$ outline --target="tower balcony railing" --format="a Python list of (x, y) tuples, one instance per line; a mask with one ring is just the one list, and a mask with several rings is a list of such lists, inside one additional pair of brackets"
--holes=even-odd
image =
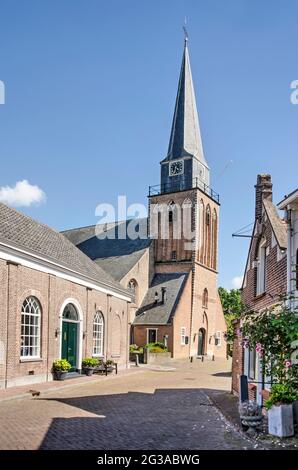
[(185, 181), (175, 182), (170, 183), (161, 185), (149, 186), (149, 197), (164, 194), (192, 189), (199, 189), (208, 196), (214, 201), (219, 204), (219, 194), (215, 192), (212, 188), (207, 185), (198, 178), (197, 177), (192, 180), (192, 185), (191, 183), (187, 184)]

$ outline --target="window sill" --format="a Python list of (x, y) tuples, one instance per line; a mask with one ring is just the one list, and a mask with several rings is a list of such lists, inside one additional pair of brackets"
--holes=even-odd
[(43, 362), (43, 359), (41, 358), (21, 358), (19, 362), (22, 363), (26, 363), (39, 362)]
[(263, 292), (256, 295), (255, 296), (255, 300), (258, 300), (264, 297), (265, 297), (266, 293), (266, 291)]
[(122, 356), (119, 354), (114, 355), (116, 354), (113, 355), (112, 353), (111, 357), (114, 358), (119, 358)]

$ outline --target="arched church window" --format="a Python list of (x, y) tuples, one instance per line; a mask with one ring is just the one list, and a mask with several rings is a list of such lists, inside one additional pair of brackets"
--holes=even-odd
[(104, 320), (103, 315), (100, 311), (96, 312), (96, 313), (94, 317), (93, 324), (93, 356), (99, 356), (99, 357), (103, 356), (104, 334)]
[(213, 210), (212, 219), (212, 260), (211, 267), (216, 270), (217, 266), (217, 234), (218, 228), (217, 217), (217, 213), (215, 209)]
[(20, 354), (21, 358), (40, 358), (40, 336), (41, 314), (41, 309), (40, 305), (38, 301), (35, 297), (27, 297), (24, 301), (22, 306), (21, 315), (21, 347)]
[(203, 292), (202, 301), (202, 306), (206, 308), (208, 308), (208, 291), (206, 287)]
[(128, 288), (131, 293), (134, 297), (135, 301), (135, 303), (137, 303), (138, 285), (136, 280), (135, 279), (131, 279), (128, 284)]

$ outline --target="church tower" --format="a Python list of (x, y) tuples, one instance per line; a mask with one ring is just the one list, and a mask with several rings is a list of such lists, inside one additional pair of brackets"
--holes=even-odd
[(191, 305), (189, 315), (189, 355), (216, 354), (216, 347), (220, 345), (221, 352), (225, 325), (217, 289), (218, 222), (219, 218), (219, 196), (210, 188), (210, 170), (204, 155), (188, 48), (188, 40), (186, 36), (185, 41), (177, 95), (167, 156), (161, 161), (161, 185), (149, 187), (149, 216), (150, 234), (155, 240), (155, 273), (188, 273), (191, 278), (190, 291), (184, 294), (191, 298)]

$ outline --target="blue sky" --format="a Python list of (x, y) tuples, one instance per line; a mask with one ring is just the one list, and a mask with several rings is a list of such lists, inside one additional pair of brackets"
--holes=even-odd
[(164, 158), (168, 143), (183, 46), (182, 24), (187, 15), (190, 40), (189, 47), (205, 154), (211, 169), (211, 185), (221, 196), (220, 261), (220, 284), (230, 288), (232, 279), (243, 274), (248, 240), (231, 238), (231, 233), (254, 220), (254, 186), (258, 172), (272, 173), (275, 202), (297, 187), (298, 125), (298, 107), (290, 102), (290, 83), (298, 78), (298, 0), (224, 0), (134, 0), (54, 0), (32, 1), (2, 0), (0, 7), (0, 78), (6, 86), (6, 104), (0, 106), (0, 188), (26, 180), (42, 189), (46, 195), (46, 203), (20, 209), (59, 230), (96, 223), (95, 206), (102, 202), (116, 203), (117, 194), (127, 194), (128, 203), (147, 203), (147, 186), (159, 183), (159, 161)]

